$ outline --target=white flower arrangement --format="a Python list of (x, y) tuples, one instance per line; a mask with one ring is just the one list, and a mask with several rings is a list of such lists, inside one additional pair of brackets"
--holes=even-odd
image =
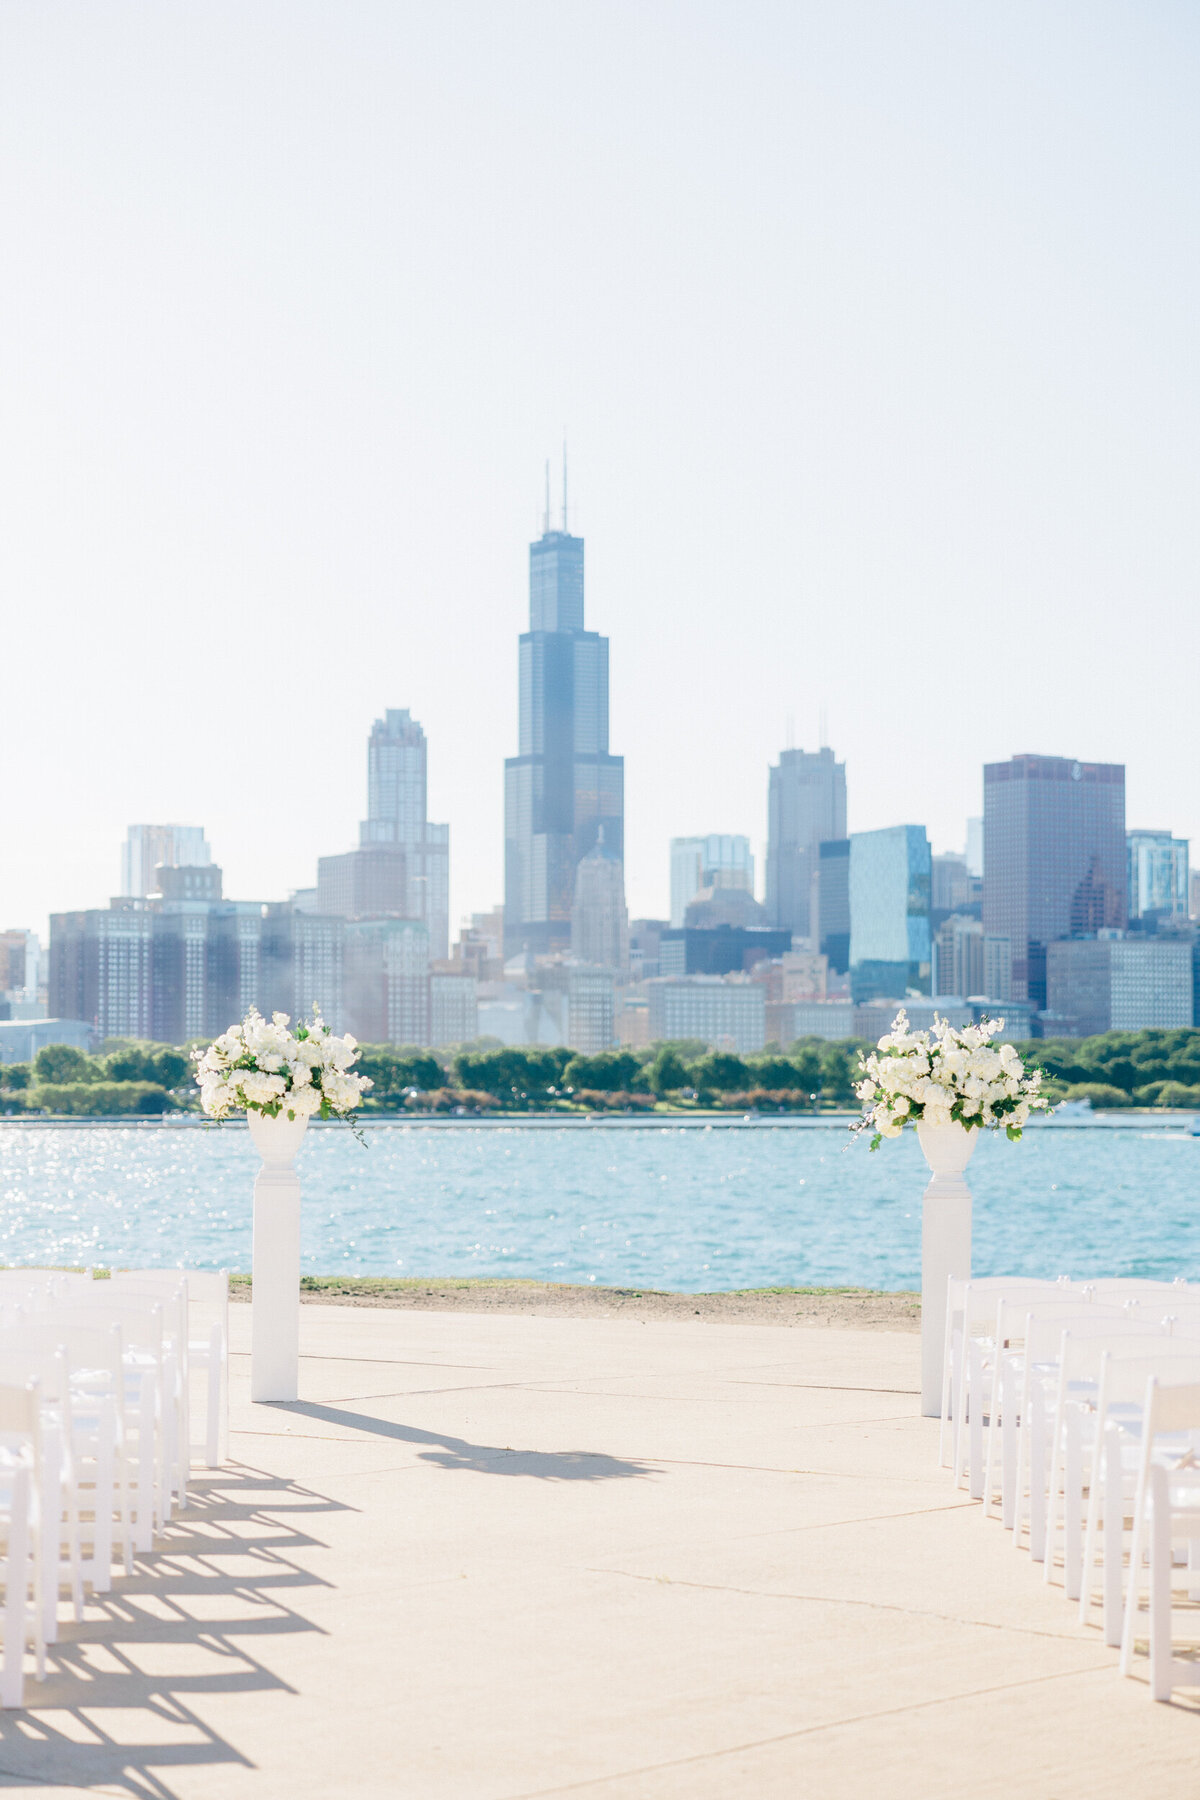
[(852, 1129), (857, 1132), (873, 1129), (872, 1151), (886, 1138), (898, 1138), (905, 1126), (962, 1124), (966, 1128), (1005, 1129), (1009, 1139), (1019, 1139), (1032, 1111), (1048, 1109), (1050, 1102), (1040, 1093), (1041, 1069), (1027, 1070), (1013, 1044), (991, 1045), (1005, 1021), (984, 1019), (977, 1025), (957, 1029), (935, 1015), (933, 1031), (911, 1031), (905, 1009), (899, 1010), (890, 1033), (880, 1039), (876, 1051), (860, 1060), (856, 1093), (863, 1106), (863, 1117)]
[(334, 1035), (314, 1007), (311, 1022), (300, 1021), (292, 1032), (289, 1015), (277, 1011), (268, 1023), (253, 1006), (241, 1023), (230, 1027), (206, 1049), (193, 1052), (202, 1108), (211, 1117), (220, 1121), (236, 1110), (256, 1111), (273, 1118), (285, 1111), (288, 1119), (352, 1115), (364, 1092), (373, 1085), (370, 1079), (351, 1070), (360, 1053), (354, 1037)]

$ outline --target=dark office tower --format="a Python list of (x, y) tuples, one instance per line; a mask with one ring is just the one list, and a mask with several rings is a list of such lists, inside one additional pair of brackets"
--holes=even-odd
[(812, 934), (811, 893), (821, 842), (846, 838), (846, 790), (845, 765), (836, 761), (832, 750), (826, 746), (814, 754), (791, 748), (780, 753), (779, 764), (769, 769), (769, 817), (766, 889), (766, 908), (772, 924), (806, 938)]
[(821, 841), (818, 852), (817, 875), (813, 891), (814, 915), (810, 922), (815, 948), (828, 957), (830, 970), (844, 974), (849, 967), (850, 924), (849, 876), (850, 862), (850, 843), (848, 839)]
[(1012, 998), (1029, 1001), (1038, 1011), (1046, 1008), (1046, 947), (1050, 942), (1127, 924), (1124, 765), (1077, 763), (1065, 758), (1025, 755), (984, 767), (984, 856), (983, 923), (985, 935), (1007, 937), (1012, 945)]
[(577, 866), (597, 842), (602, 826), (605, 854), (619, 864), (623, 861), (623, 759), (609, 754), (608, 639), (584, 628), (584, 540), (562, 531), (550, 530), (548, 515), (544, 535), (530, 547), (530, 629), (519, 638), (519, 755), (506, 760), (505, 948), (509, 955), (525, 947), (538, 954), (569, 947)]

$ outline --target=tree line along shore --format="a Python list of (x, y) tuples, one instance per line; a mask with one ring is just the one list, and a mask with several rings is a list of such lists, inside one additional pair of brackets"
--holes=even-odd
[[(774, 1047), (743, 1057), (688, 1040), (584, 1056), (564, 1047), (516, 1049), (489, 1040), (436, 1050), (364, 1044), (359, 1066), (374, 1084), (362, 1108), (364, 1115), (451, 1113), (695, 1112), (719, 1110), (786, 1114), (843, 1109), (853, 1104), (859, 1055), (873, 1046), (858, 1042), (803, 1039), (784, 1050)], [(30, 1064), (0, 1065), (0, 1113), (103, 1117), (200, 1111), (188, 1047), (109, 1039), (93, 1056), (67, 1045), (44, 1046)], [(1018, 1046), (1027, 1061), (1044, 1069), (1046, 1091), (1052, 1099), (1086, 1100), (1098, 1108), (1139, 1107), (1200, 1110), (1200, 1029), (1120, 1031), (1080, 1040), (1035, 1040)]]

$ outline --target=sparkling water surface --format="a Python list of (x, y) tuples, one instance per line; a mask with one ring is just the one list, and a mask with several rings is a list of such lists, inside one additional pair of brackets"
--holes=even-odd
[[(929, 1175), (912, 1133), (872, 1154), (842, 1128), (549, 1127), (515, 1123), (510, 1127), (396, 1125), (371, 1128), (365, 1149), (344, 1129), (309, 1130), (297, 1161), (303, 1192), (303, 1269), (314, 1274), (516, 1277), (697, 1291), (802, 1284), (919, 1288), (921, 1194)], [(250, 1268), (252, 1184), (259, 1163), (245, 1129), (0, 1127), (0, 1263)], [(1200, 1140), (1183, 1127), (1035, 1127), (1017, 1145), (990, 1135), (978, 1145), (967, 1174), (974, 1194), (974, 1267), (976, 1274), (1200, 1276)]]

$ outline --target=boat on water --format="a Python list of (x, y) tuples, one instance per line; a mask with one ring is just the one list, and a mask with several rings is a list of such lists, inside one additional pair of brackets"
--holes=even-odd
[(1074, 1122), (1079, 1123), (1089, 1122), (1093, 1116), (1093, 1107), (1090, 1099), (1062, 1100), (1055, 1105), (1051, 1116), (1054, 1121), (1064, 1123)]

